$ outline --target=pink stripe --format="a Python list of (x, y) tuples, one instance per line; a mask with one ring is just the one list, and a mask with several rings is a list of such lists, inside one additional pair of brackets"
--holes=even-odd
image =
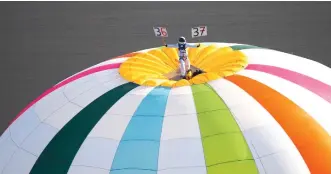
[(251, 64), (246, 67), (246, 69), (250, 70), (254, 70), (271, 74), (282, 78), (292, 82), (305, 88), (318, 95), (322, 98), (331, 103), (331, 86), (318, 80), (305, 75), (300, 73), (289, 70), (282, 68), (273, 66), (256, 64)]
[(121, 63), (113, 63), (115, 64), (110, 64), (97, 67), (89, 69), (85, 71), (79, 73), (65, 80), (58, 84), (47, 90), (37, 98), (34, 100), (28, 105), (14, 118), (10, 124), (11, 124), (21, 115), (29, 108), (40, 100), (47, 95), (59, 88), (69, 83), (86, 76), (94, 73), (106, 70), (118, 68), (120, 67)]

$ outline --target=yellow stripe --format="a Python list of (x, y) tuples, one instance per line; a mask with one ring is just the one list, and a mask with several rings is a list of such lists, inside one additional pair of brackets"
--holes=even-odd
[(197, 66), (203, 69), (204, 68), (208, 67), (209, 66), (215, 62), (215, 59), (219, 59), (223, 57), (223, 55), (225, 55), (233, 50), (229, 47), (223, 47), (225, 48), (220, 48), (216, 50), (216, 51), (211, 54), (210, 54), (203, 59), (200, 63), (195, 66)]
[(156, 49), (148, 51), (148, 53), (154, 55), (156, 57), (157, 57), (168, 66), (173, 70), (177, 69), (177, 67), (175, 63), (160, 49)]
[(214, 54), (215, 51), (217, 51), (217, 47), (214, 45), (210, 45), (204, 48), (203, 49), (199, 54), (200, 56), (195, 60), (194, 65), (199, 66), (200, 62), (203, 62), (201, 61), (205, 60), (205, 58), (211, 54)]

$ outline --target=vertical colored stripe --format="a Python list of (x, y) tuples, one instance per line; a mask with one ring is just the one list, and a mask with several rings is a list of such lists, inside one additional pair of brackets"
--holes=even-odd
[(296, 84), (286, 80), (270, 74), (252, 70), (244, 70), (237, 74), (259, 81), (258, 82), (266, 85), (271, 88), (275, 90), (295, 103), (299, 107), (304, 109), (306, 113), (307, 113), (312, 117), (327, 131), (330, 136), (331, 134), (331, 117), (324, 113), (331, 113), (331, 104), (319, 96), (304, 88)]
[(249, 45), (234, 45), (229, 47), (232, 48), (234, 50), (240, 50), (247, 49), (258, 48), (260, 47)]
[(231, 173), (241, 173), (252, 174), (259, 173), (249, 148), (241, 131), (230, 111), (223, 101), (211, 87), (203, 84), (201, 85), (193, 85), (192, 90), (198, 117), (198, 121), (200, 129), (205, 158), (208, 174)]
[(305, 88), (318, 95), (322, 98), (330, 103), (331, 103), (331, 86), (318, 80), (305, 75), (300, 73), (289, 70), (283, 68), (267, 65), (253, 64), (251, 64), (246, 67), (246, 69), (251, 70), (253, 70), (268, 73), (274, 75), (292, 82)]
[(107, 111), (111, 107), (122, 97), (138, 85), (131, 83), (126, 83), (111, 90), (104, 94), (100, 97), (93, 101), (93, 102), (83, 109), (61, 129), (46, 147), (41, 154), (34, 165), (30, 173), (31, 174), (66, 174), (77, 152), (89, 133)]
[(139, 174), (148, 172), (156, 174), (157, 173), (160, 142), (162, 128), (165, 111), (170, 88), (160, 87), (156, 87), (146, 96), (138, 107), (129, 123), (122, 138), (114, 158), (111, 169), (111, 173), (114, 174), (132, 173)]
[(271, 88), (257, 81), (250, 78), (238, 75), (234, 75), (226, 78), (243, 89), (259, 102), (275, 119), (279, 123), (295, 144), (306, 163), (309, 169), (312, 174), (331, 174), (331, 140), (327, 132), (308, 114), (301, 108), (292, 101)]
[(236, 85), (229, 81), (224, 79), (219, 79), (209, 83), (223, 100), (231, 110), (231, 112), (238, 122), (253, 155), (256, 164), (259, 170), (260, 174), (268, 173), (269, 174), (306, 174), (310, 173), (308, 168), (302, 157), (292, 141), (280, 125), (266, 109), (261, 106), (258, 102), (245, 91)]
[(197, 117), (196, 110), (192, 93), (191, 86), (183, 86), (185, 87), (173, 88), (171, 90), (168, 99), (165, 114), (161, 138), (160, 150), (158, 162), (158, 174), (206, 174), (206, 170), (205, 161)]

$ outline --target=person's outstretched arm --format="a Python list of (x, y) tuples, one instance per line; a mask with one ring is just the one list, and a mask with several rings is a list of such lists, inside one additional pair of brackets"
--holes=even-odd
[(191, 43), (187, 43), (186, 46), (189, 47), (193, 48), (200, 47), (200, 43), (196, 44)]
[(173, 48), (178, 48), (178, 44), (165, 44), (166, 47)]

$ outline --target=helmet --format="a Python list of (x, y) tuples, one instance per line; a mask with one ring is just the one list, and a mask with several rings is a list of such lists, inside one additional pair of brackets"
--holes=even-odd
[(181, 36), (178, 41), (180, 44), (185, 44), (186, 42), (186, 41), (185, 37)]

